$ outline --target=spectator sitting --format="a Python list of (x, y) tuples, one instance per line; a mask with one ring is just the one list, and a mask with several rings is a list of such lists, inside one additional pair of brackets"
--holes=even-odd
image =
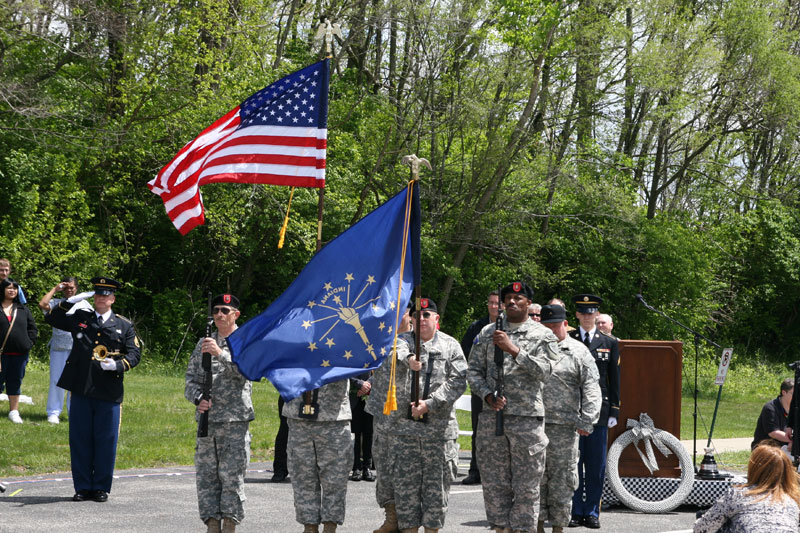
[(759, 445), (752, 452), (748, 466), (748, 481), (746, 485), (735, 486), (725, 495), (694, 524), (694, 533), (711, 533), (719, 531), (757, 533), (772, 533), (797, 532), (800, 513), (800, 489), (797, 476), (788, 457), (778, 447), (767, 445)]
[(793, 378), (787, 378), (781, 383), (779, 396), (775, 399), (765, 404), (758, 419), (754, 433), (754, 439), (751, 444), (751, 449), (755, 449), (761, 442), (767, 439), (773, 439), (783, 444), (791, 443), (792, 428), (787, 428), (787, 420), (793, 396), (794, 382)]

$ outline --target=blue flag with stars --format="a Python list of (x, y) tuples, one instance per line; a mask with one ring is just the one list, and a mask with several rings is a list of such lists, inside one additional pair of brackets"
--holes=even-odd
[(328, 244), (314, 256), (285, 292), (263, 312), (234, 331), (228, 338), (232, 359), (244, 376), (253, 381), (266, 377), (287, 401), (305, 392), (379, 367), (391, 351), (395, 333), (397, 311), (405, 309), (411, 296), (414, 281), (420, 279), (419, 237), (420, 221), (418, 184), (414, 183), (363, 218)]

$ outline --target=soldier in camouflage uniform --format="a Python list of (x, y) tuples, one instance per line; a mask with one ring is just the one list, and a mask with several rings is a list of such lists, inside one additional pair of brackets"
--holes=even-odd
[[(427, 533), (434, 533), (444, 526), (452, 473), (447, 454), (449, 448), (452, 454), (451, 423), (455, 402), (466, 389), (467, 363), (459, 343), (453, 338), (437, 330), (439, 316), (434, 301), (422, 298), (420, 302), (419, 333), (421, 352), (419, 360), (411, 355), (415, 350), (414, 333), (405, 333), (398, 339), (397, 350), (396, 380), (398, 409), (389, 415), (389, 450), (398, 524), (402, 533), (417, 532), (421, 525)], [(416, 378), (414, 372), (419, 372), (419, 404), (413, 403), (412, 384)], [(409, 418), (409, 408), (414, 419)]]
[[(515, 282), (501, 289), (501, 301), (506, 305), (502, 331), (496, 331), (495, 324), (488, 325), (481, 332), (470, 354), (468, 379), (472, 391), (482, 397), (486, 403), (478, 424), (477, 457), (481, 475), (487, 519), (497, 533), (531, 532), (536, 526), (539, 503), (539, 484), (544, 470), (547, 439), (544, 430), (544, 406), (542, 398), (543, 385), (561, 356), (556, 337), (546, 327), (529, 319), (527, 310), (533, 296), (533, 290), (524, 283)], [(497, 366), (494, 361), (495, 345), (503, 351), (504, 394), (496, 399)], [(496, 413), (502, 409), (504, 421), (504, 436), (495, 436)]]
[[(385, 519), (383, 524), (372, 533), (395, 533), (398, 529), (393, 483), (389, 459), (389, 433), (390, 417), (382, 413), (388, 393), (391, 369), (391, 360), (387, 357), (383, 364), (374, 372), (370, 379), (372, 387), (364, 410), (373, 415), (373, 461), (376, 467), (376, 499), (379, 506), (385, 510)], [(402, 317), (397, 330), (398, 334), (409, 331), (413, 328), (410, 313), (411, 302)]]
[[(251, 397), (252, 385), (231, 361), (231, 354), (226, 338), (237, 328), (236, 319), (240, 316), (238, 299), (230, 294), (222, 294), (212, 300), (213, 317), (217, 330), (212, 336), (200, 340), (192, 353), (186, 373), (185, 388), (185, 397), (197, 406), (196, 412), (198, 420), (201, 412), (208, 411), (208, 436), (197, 438), (195, 462), (197, 472), (196, 479), (200, 517), (206, 523), (208, 532), (233, 532), (244, 517), (244, 478), (250, 455), (250, 443), (249, 422), (255, 418)], [(211, 353), (212, 357), (212, 400), (202, 399), (204, 376), (202, 357), (203, 352)]]
[(563, 357), (553, 368), (551, 376), (545, 383), (543, 396), (545, 407), (545, 431), (549, 441), (546, 453), (546, 470), (541, 482), (540, 513), (537, 528), (538, 533), (544, 533), (544, 522), (548, 519), (553, 527), (553, 533), (561, 533), (570, 521), (573, 494), (578, 485), (578, 475), (577, 468), (579, 435), (589, 435), (599, 417), (602, 400), (597, 367), (591, 354), (584, 344), (567, 335), (567, 321), (565, 307), (558, 305), (545, 305), (541, 311), (541, 323), (556, 335)]
[(324, 525), (323, 533), (333, 533), (344, 520), (348, 475), (353, 452), (353, 445), (350, 435), (350, 424), (351, 414), (348, 391), (350, 382), (346, 379), (328, 384), (285, 403), (283, 411), (289, 426), (288, 451), (289, 470), (294, 496), (296, 520), (304, 526), (304, 533), (318, 533), (320, 523)]

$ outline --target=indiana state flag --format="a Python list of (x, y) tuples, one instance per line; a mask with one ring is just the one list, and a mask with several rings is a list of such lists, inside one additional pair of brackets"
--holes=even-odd
[(315, 255), (286, 291), (263, 312), (240, 327), (228, 338), (233, 360), (244, 376), (254, 381), (267, 377), (287, 401), (309, 390), (377, 368), (391, 352), (399, 313), (407, 307), (415, 280), (419, 280), (419, 236), (420, 228), (418, 185), (414, 183), (366, 216), (331, 242)]

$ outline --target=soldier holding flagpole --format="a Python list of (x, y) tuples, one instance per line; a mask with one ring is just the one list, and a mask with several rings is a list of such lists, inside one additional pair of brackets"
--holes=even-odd
[[(451, 476), (447, 466), (448, 431), (455, 402), (466, 389), (467, 363), (458, 341), (438, 330), (439, 315), (434, 300), (421, 298), (415, 316), (418, 331), (403, 334), (397, 346), (397, 364), (396, 375), (398, 409), (390, 414), (388, 451), (391, 473), (393, 479), (398, 526), (402, 533), (414, 533), (422, 526), (426, 533), (436, 533), (444, 526)], [(419, 401), (414, 402), (413, 393), (414, 373), (420, 373)], [(421, 343), (420, 357), (413, 356), (417, 337)]]

